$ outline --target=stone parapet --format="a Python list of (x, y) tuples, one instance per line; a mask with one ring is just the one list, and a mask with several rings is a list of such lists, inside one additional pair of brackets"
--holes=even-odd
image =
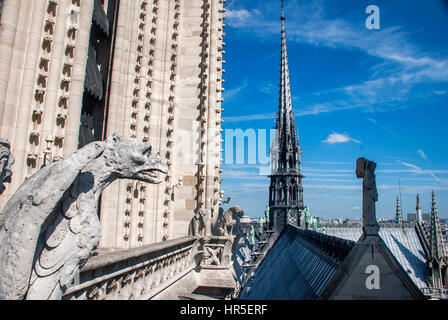
[(80, 271), (79, 282), (66, 290), (63, 299), (84, 300), (101, 300), (105, 299), (122, 300), (147, 300), (153, 297), (193, 270), (195, 266), (191, 257), (193, 245), (197, 238), (193, 237), (184, 237), (150, 245), (122, 250), (102, 250), (95, 256), (91, 257)]

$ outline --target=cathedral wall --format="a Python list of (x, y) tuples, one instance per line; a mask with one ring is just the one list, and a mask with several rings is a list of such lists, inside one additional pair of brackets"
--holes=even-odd
[[(220, 199), (221, 120), (224, 10), (224, 0), (129, 0), (118, 2), (118, 13), (112, 42), (113, 49), (107, 100), (106, 137), (116, 133), (150, 143), (168, 165), (169, 172), (158, 186), (127, 180), (115, 181), (101, 196), (100, 217), (102, 228), (101, 247), (127, 248), (154, 243), (187, 235), (190, 221), (196, 209), (205, 208), (209, 211), (207, 230), (209, 234), (217, 222)], [(81, 111), (83, 106), (84, 85), (94, 2), (85, 0), (4, 0), (2, 10), (0, 38), (0, 136), (9, 139), (14, 159), (12, 182), (0, 198), (0, 209), (26, 179), (41, 167), (75, 151), (78, 147)], [(103, 7), (107, 9), (109, 1), (103, 1)]]
[(11, 148), (15, 158), (12, 181), (5, 192), (0, 198), (0, 208), (4, 205), (9, 197), (14, 193), (24, 180), (39, 169), (43, 164), (58, 160), (62, 156), (77, 150), (78, 136), (85, 67), (93, 6), (93, 1), (13, 0), (5, 0), (0, 25), (0, 136), (7, 138), (11, 143)]
[(186, 235), (195, 209), (209, 208), (209, 231), (216, 222), (219, 203), (220, 128), (222, 63), (217, 58), (221, 56), (222, 42), (223, 2), (216, 0), (211, 1), (195, 0), (177, 0), (163, 1), (149, 0), (145, 7), (138, 1), (120, 2), (112, 76), (111, 94), (107, 124), (107, 136), (115, 132), (149, 142), (169, 166), (169, 172), (160, 185), (150, 185), (122, 180), (114, 183), (102, 197), (101, 220), (104, 231), (100, 246), (125, 248), (158, 242)]

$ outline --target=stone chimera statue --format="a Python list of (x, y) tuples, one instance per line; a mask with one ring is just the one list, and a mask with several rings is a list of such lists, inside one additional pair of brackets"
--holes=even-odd
[(156, 172), (167, 173), (168, 168), (161, 160), (159, 154), (152, 152), (150, 144), (137, 142), (133, 139), (114, 135), (105, 141), (91, 143), (68, 156), (43, 168), (30, 177), (7, 202), (0, 217), (0, 297), (8, 299), (60, 299), (77, 271), (83, 266), (99, 242), (101, 234), (101, 227), (97, 212), (97, 204), (102, 191), (115, 180), (127, 178), (149, 183), (160, 183)]

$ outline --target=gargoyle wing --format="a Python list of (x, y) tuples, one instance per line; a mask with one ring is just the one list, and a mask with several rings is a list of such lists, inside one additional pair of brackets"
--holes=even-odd
[(34, 260), (36, 247), (41, 230), (45, 230), (51, 220), (51, 216), (57, 209), (64, 194), (68, 190), (83, 168), (92, 160), (99, 156), (104, 151), (104, 145), (100, 141), (90, 144), (70, 155), (41, 169), (28, 179), (16, 192), (6, 204), (0, 217), (0, 271), (0, 292), (8, 299), (23, 299), (27, 291)]

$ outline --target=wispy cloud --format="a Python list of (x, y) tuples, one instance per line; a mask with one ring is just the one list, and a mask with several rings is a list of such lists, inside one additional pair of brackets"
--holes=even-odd
[(224, 121), (227, 122), (235, 122), (252, 121), (257, 120), (274, 119), (275, 115), (274, 113), (270, 113), (268, 114), (255, 114), (249, 115), (237, 116), (223, 117)]
[(411, 163), (410, 163), (397, 160), (395, 161), (409, 168), (410, 168), (410, 172), (423, 175), (427, 174), (429, 175), (436, 181), (443, 184), (448, 183), (448, 179), (441, 179), (435, 174), (447, 174), (448, 170), (434, 170), (428, 169), (430, 170), (425, 170)]
[(227, 8), (226, 11), (226, 17), (228, 21), (228, 22), (230, 26), (238, 28), (243, 27), (247, 25), (247, 21), (253, 20), (255, 11), (250, 11), (246, 9), (237, 9)]
[(396, 161), (404, 166), (408, 167), (409, 168), (413, 169), (413, 171), (417, 173), (421, 173), (422, 171), (423, 170), (419, 167), (413, 164), (405, 162), (398, 160), (396, 160)]
[(238, 95), (241, 91), (247, 87), (248, 87), (248, 83), (247, 79), (244, 79), (243, 84), (239, 86), (225, 91), (223, 95), (223, 97), (227, 100), (232, 99)]
[(367, 118), (367, 120), (373, 123), (379, 127), (390, 133), (395, 135), (395, 132), (391, 129), (379, 123), (375, 120), (371, 118)]
[(418, 148), (417, 152), (424, 160), (428, 161), (428, 159), (426, 155), (423, 150), (419, 149)]
[[(306, 45), (327, 47), (350, 51), (356, 50), (364, 53), (369, 56), (378, 58), (376, 64), (371, 66), (369, 79), (324, 92), (315, 95), (315, 100), (309, 99), (301, 106), (305, 116), (331, 112), (355, 108), (359, 108), (370, 112), (394, 110), (412, 106), (411, 102), (431, 99), (433, 97), (447, 94), (446, 90), (436, 90), (425, 87), (429, 83), (441, 83), (448, 82), (448, 59), (437, 56), (430, 51), (410, 41), (410, 35), (399, 25), (383, 28), (377, 32), (370, 32), (364, 28), (360, 28), (349, 19), (341, 19), (335, 18), (327, 13), (328, 2), (320, 0), (305, 2), (291, 1), (286, 4), (288, 15), (287, 21), (289, 42), (298, 42)], [(270, 37), (278, 37), (279, 31), (278, 19), (274, 20), (271, 13), (275, 4), (260, 2), (256, 9), (249, 10), (239, 7), (238, 2), (232, 2), (229, 25), (238, 28), (240, 32), (256, 36), (262, 41)], [(335, 100), (335, 94), (340, 94), (339, 99)], [(384, 127), (383, 128), (392, 133), (393, 131)]]
[(352, 141), (357, 143), (359, 144), (362, 142), (360, 141), (350, 137), (348, 134), (343, 134), (335, 132), (332, 132), (327, 138), (327, 139), (322, 141), (322, 142), (330, 144), (340, 143), (344, 143)]
[[(295, 113), (296, 118), (299, 117), (315, 115), (327, 113), (344, 110), (352, 109), (361, 107), (364, 104), (347, 104), (346, 102), (338, 101), (333, 101), (330, 103), (319, 103), (310, 105), (306, 107), (302, 107), (298, 110)], [(239, 116), (231, 116), (222, 118), (227, 122), (238, 122), (260, 120), (271, 119), (275, 120), (275, 113), (269, 113), (267, 114), (254, 114)]]

